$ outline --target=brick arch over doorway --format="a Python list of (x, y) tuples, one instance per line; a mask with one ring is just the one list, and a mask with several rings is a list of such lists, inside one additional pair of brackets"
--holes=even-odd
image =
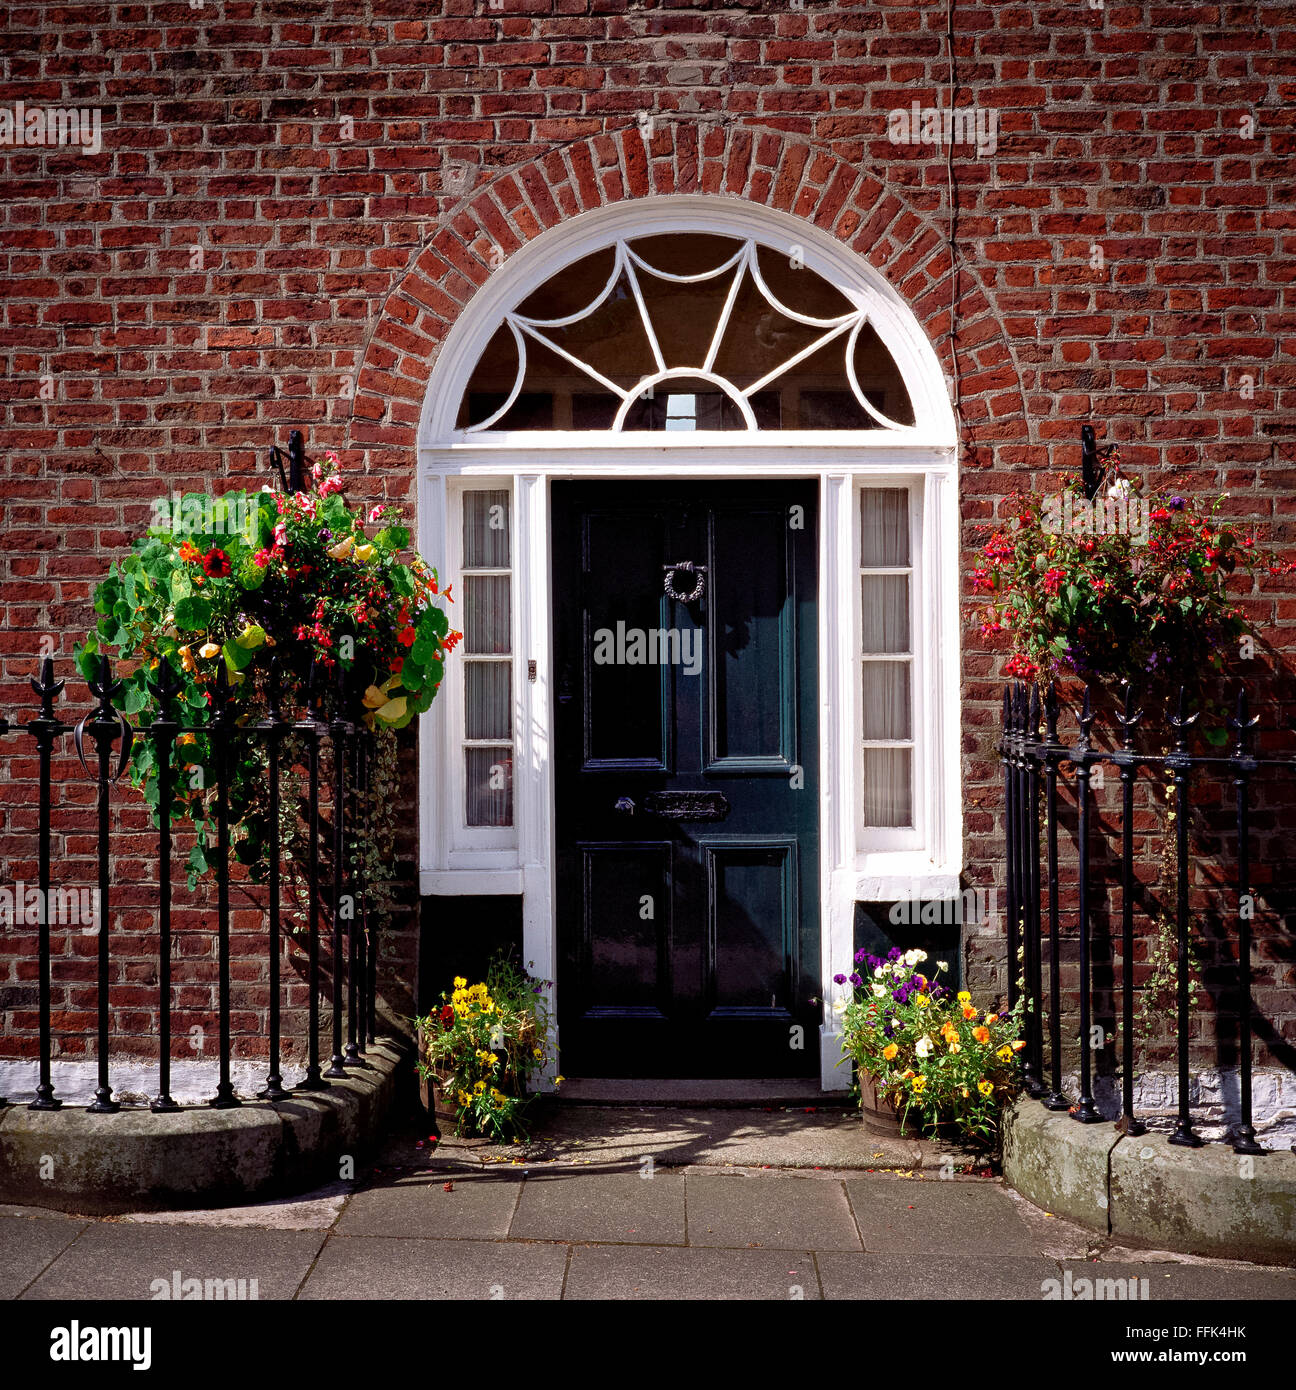
[(1017, 364), (999, 314), (973, 271), (961, 266), (955, 338), (950, 335), (951, 265), (944, 228), (899, 191), (810, 143), (773, 132), (661, 120), (648, 138), (638, 127), (569, 144), (476, 186), (448, 213), (391, 290), (370, 333), (356, 377), (349, 445), (363, 450), (412, 449), (428, 379), (446, 333), (496, 267), (526, 243), (573, 216), (628, 200), (685, 192), (735, 198), (795, 215), (835, 237), (873, 265), (905, 300), (934, 345), (948, 376), (957, 364), (966, 467), (989, 466), (982, 447), (993, 442), (1029, 447), (1031, 436)]

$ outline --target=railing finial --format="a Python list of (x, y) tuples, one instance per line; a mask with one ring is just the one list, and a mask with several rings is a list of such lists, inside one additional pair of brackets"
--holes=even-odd
[(40, 678), (31, 678), (30, 684), (33, 690), (41, 699), (40, 719), (53, 721), (56, 717), (52, 701), (64, 690), (64, 681), (54, 679), (53, 670), (53, 658), (47, 655), (42, 662)]

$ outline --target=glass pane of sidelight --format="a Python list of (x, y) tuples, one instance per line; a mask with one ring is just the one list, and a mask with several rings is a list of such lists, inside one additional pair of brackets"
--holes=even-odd
[(510, 556), (509, 490), (495, 490), (476, 490), (465, 493), (463, 500), (463, 570), (483, 569), (509, 568)]
[(862, 568), (885, 567), (906, 567), (910, 565), (908, 493), (904, 488), (869, 488), (861, 491), (861, 564)]
[(908, 663), (867, 661), (863, 663), (863, 737), (868, 740), (908, 740), (911, 736), (911, 710), (910, 667)]
[(506, 744), (496, 747), (476, 747), (465, 749), (466, 775), (466, 822), (470, 827), (507, 827), (512, 825), (512, 748)]
[(905, 748), (866, 748), (864, 752), (864, 793), (863, 820), (866, 827), (883, 828), (911, 827), (913, 823), (912, 800), (912, 751)]
[(511, 608), (510, 595), (510, 577), (506, 575), (469, 576), (463, 579), (464, 649), (465, 653), (504, 654), (510, 651)]
[(503, 661), (481, 661), (465, 660), (465, 737), (470, 740), (511, 739), (511, 664)]
[(909, 575), (864, 575), (861, 582), (862, 654), (905, 653), (910, 651)]

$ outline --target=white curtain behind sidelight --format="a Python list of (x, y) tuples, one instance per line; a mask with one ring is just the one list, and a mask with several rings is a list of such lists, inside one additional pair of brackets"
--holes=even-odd
[(507, 490), (487, 489), (464, 492), (462, 562), (464, 722), (463, 753), (465, 762), (466, 824), (471, 827), (506, 827), (512, 824), (512, 771), (513, 755), (511, 621), (510, 494)]
[(913, 825), (913, 714), (912, 569), (909, 492), (905, 489), (866, 487), (861, 492), (861, 552), (863, 800), (863, 824), (875, 828), (901, 828)]

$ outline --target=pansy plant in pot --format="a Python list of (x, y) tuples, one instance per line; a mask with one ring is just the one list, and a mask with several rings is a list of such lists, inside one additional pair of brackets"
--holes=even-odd
[(532, 1105), (531, 1078), (543, 1072), (555, 1055), (545, 995), (549, 983), (532, 977), (506, 954), (498, 952), (488, 967), (485, 980), (470, 985), (465, 977), (455, 977), (452, 989), (442, 994), (440, 1007), (417, 1020), (420, 1075), (436, 1089), (436, 1110), (453, 1124), (457, 1135), (482, 1136), (501, 1142), (512, 1142), (528, 1136), (528, 1113)]
[(843, 1061), (853, 1061), (863, 1103), (893, 1111), (901, 1131), (908, 1127), (933, 1135), (952, 1133), (971, 1144), (994, 1148), (1003, 1107), (1019, 1087), (1022, 1002), (1010, 1010), (977, 1008), (968, 990), (956, 992), (937, 979), (948, 967), (942, 961), (928, 974), (925, 951), (892, 949), (885, 958), (858, 952), (855, 973), (835, 977), (835, 983), (853, 987), (835, 1006), (843, 1027)]

